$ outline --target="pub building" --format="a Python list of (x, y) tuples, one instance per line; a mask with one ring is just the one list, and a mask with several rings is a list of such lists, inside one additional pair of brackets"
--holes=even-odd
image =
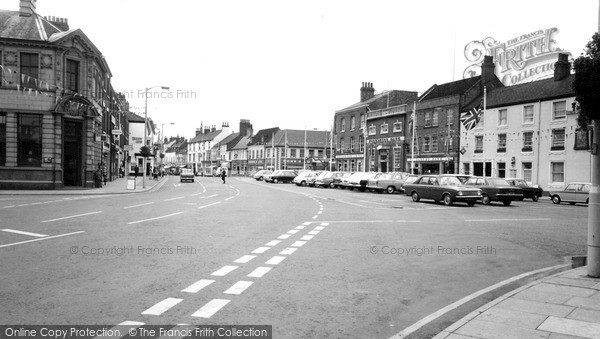
[(107, 176), (111, 176), (121, 152), (118, 138), (114, 138), (110, 131), (120, 131), (119, 105), (110, 82), (112, 75), (106, 61), (99, 50), (80, 29), (70, 29), (66, 18), (41, 17), (36, 11), (36, 0), (20, 0), (18, 11), (0, 10), (0, 189), (53, 189), (67, 186), (84, 187), (94, 187), (94, 172), (99, 168), (103, 169)]

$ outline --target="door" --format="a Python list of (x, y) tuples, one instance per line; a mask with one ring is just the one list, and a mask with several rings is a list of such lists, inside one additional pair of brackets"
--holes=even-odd
[(561, 195), (561, 200), (566, 201), (573, 201), (571, 202), (577, 201), (577, 193), (578, 187), (581, 185), (575, 184), (569, 184)]
[(63, 124), (63, 180), (64, 186), (83, 186), (82, 159), (82, 146), (83, 142), (82, 137), (83, 133), (82, 130), (83, 126), (81, 121), (65, 120)]

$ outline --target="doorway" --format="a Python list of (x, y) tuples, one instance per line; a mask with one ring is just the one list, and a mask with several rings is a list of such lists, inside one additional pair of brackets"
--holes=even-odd
[(83, 161), (82, 150), (82, 146), (83, 142), (82, 137), (83, 134), (82, 129), (83, 125), (81, 121), (65, 120), (63, 124), (63, 180), (64, 186), (83, 186), (82, 177), (82, 165)]

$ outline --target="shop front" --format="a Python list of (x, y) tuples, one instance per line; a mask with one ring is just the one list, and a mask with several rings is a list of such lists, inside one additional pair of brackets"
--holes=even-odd
[(452, 174), (456, 172), (454, 170), (455, 160), (453, 157), (418, 157), (414, 158), (408, 158), (407, 161), (406, 168), (410, 169), (413, 162), (414, 162), (414, 170), (415, 174)]

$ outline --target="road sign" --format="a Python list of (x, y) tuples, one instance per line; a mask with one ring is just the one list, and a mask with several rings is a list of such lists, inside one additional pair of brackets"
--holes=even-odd
[(118, 129), (112, 130), (112, 135), (121, 135), (123, 134), (122, 130)]

